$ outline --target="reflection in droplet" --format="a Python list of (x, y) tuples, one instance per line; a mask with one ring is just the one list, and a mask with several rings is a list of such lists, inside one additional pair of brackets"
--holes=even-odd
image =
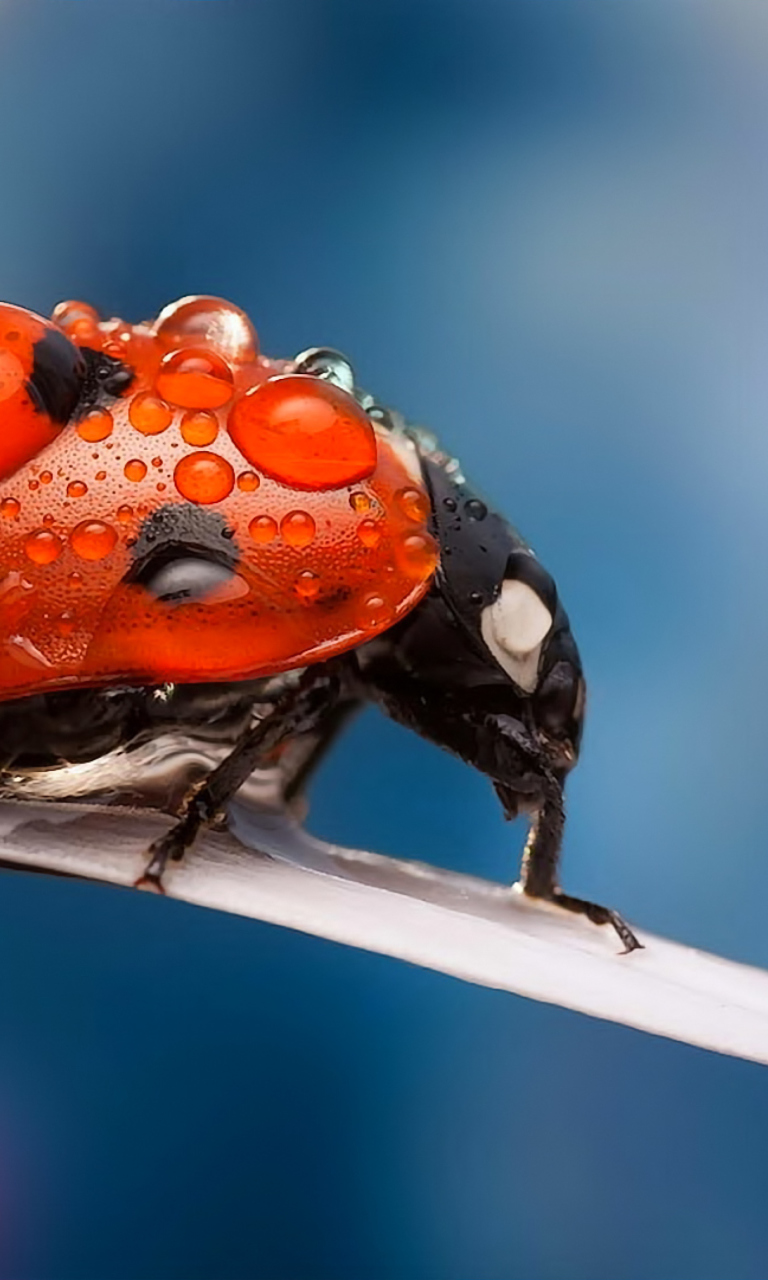
[(167, 354), (161, 362), (156, 381), (158, 393), (173, 404), (191, 409), (208, 409), (221, 407), (231, 398), (233, 391), (233, 377), (230, 368), (222, 358), (213, 351), (194, 347), (185, 347)]
[(429, 503), (425, 493), (413, 487), (407, 487), (398, 491), (396, 495), (396, 500), (403, 514), (411, 521), (415, 523), (423, 523), (429, 515)]
[(147, 470), (146, 464), (142, 460), (136, 459), (132, 459), (127, 461), (124, 467), (124, 473), (127, 479), (133, 482), (139, 482), (146, 476)]
[(320, 576), (311, 570), (307, 569), (299, 573), (294, 584), (296, 592), (303, 601), (310, 602), (314, 601), (317, 597), (320, 587)]
[(281, 534), (285, 542), (293, 548), (302, 548), (308, 546), (313, 541), (316, 531), (315, 522), (311, 515), (303, 511), (298, 510), (289, 513), (282, 519), (280, 527)]
[(43, 528), (31, 533), (27, 538), (24, 545), (24, 549), (28, 558), (38, 565), (46, 565), (57, 559), (61, 552), (62, 548), (61, 540), (54, 534), (47, 529)]
[(84, 440), (90, 443), (97, 443), (109, 437), (113, 429), (113, 419), (111, 414), (108, 410), (100, 409), (95, 409), (86, 414), (77, 424), (76, 429), (79, 436)]
[(374, 520), (369, 518), (362, 521), (357, 528), (357, 535), (361, 543), (368, 548), (373, 548), (377, 546), (381, 538), (381, 528), (379, 523)]
[(261, 544), (271, 543), (276, 538), (278, 531), (278, 527), (276, 521), (271, 517), (267, 515), (260, 515), (252, 519), (249, 524), (249, 534), (254, 541)]
[(216, 415), (205, 410), (199, 410), (186, 413), (181, 420), (180, 427), (181, 434), (185, 442), (194, 447), (205, 447), (214, 442), (218, 434), (219, 426)]
[(174, 471), (174, 480), (179, 493), (190, 501), (202, 504), (216, 503), (227, 497), (234, 487), (235, 478), (233, 469), (229, 462), (218, 454), (204, 451), (190, 454), (180, 460)]
[(135, 396), (132, 400), (129, 407), (129, 418), (133, 426), (143, 434), (149, 435), (159, 434), (166, 430), (172, 419), (172, 411), (166, 402), (149, 393), (143, 393)]
[(96, 561), (103, 559), (111, 553), (118, 538), (113, 527), (97, 520), (82, 522), (75, 527), (70, 535), (70, 544), (76, 555), (85, 560)]

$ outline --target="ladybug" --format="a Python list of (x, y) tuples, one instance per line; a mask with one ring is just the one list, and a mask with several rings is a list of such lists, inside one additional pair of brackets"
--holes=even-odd
[(175, 825), (150, 848), (142, 884), (161, 889), (163, 874), (252, 774), (272, 770), (285, 803), (291, 802), (351, 712), (366, 701), (488, 775), (508, 818), (525, 813), (532, 823), (520, 877), (523, 892), (614, 927), (628, 952), (640, 945), (618, 913), (561, 892), (558, 882), (565, 778), (578, 759), (586, 690), (579, 654), (552, 578), (513, 527), (484, 504), (433, 439), (360, 391), (348, 360), (329, 348), (314, 348), (286, 361), (265, 357), (246, 313), (218, 297), (187, 297), (167, 307), (152, 321), (131, 325), (78, 302), (62, 302), (49, 320), (14, 305), (0, 305), (0, 787), (6, 796), (50, 794), (51, 772), (76, 791), (73, 766), (116, 759), (164, 736), (219, 744), (224, 758), (184, 796)]

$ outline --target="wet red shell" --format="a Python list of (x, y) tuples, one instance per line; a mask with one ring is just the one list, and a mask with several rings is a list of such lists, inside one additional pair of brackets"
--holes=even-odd
[[(48, 421), (23, 390), (31, 359), (30, 338), (51, 323), (15, 307), (0, 310), (0, 698), (78, 685), (247, 679), (295, 668), (347, 651), (391, 626), (421, 600), (436, 568), (437, 550), (427, 528), (428, 502), (424, 491), (386, 435), (343, 390), (259, 354), (257, 338), (244, 312), (220, 299), (192, 297), (165, 309), (155, 323), (130, 326), (119, 320), (104, 322), (84, 303), (61, 303), (53, 317), (74, 343), (120, 358), (134, 371), (134, 381), (121, 397), (61, 429)], [(216, 515), (232, 575), (198, 602), (164, 604), (131, 578), (153, 512), (179, 504)], [(14, 314), (26, 336), (19, 349), (13, 348)]]

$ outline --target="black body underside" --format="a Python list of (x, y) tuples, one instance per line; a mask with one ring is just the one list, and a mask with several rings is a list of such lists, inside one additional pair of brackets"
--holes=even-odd
[(0, 704), (0, 773), (43, 770), (96, 760), (119, 748), (127, 748), (165, 733), (191, 734), (202, 742), (227, 744), (235, 740), (262, 699), (266, 680), (233, 683), (67, 690), (34, 695)]

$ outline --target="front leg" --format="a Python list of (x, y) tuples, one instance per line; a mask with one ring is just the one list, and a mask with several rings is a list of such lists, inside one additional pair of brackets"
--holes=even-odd
[(193, 788), (185, 799), (179, 819), (165, 834), (152, 843), (148, 851), (149, 861), (136, 886), (162, 891), (162, 876), (169, 860), (179, 861), (191, 845), (202, 827), (210, 824), (258, 766), (268, 762), (271, 755), (289, 738), (317, 731), (324, 721), (333, 716), (339, 699), (342, 683), (338, 665), (331, 663), (307, 669), (298, 680), (276, 699), (271, 711), (255, 725), (249, 725), (236, 742), (230, 754), (200, 783)]
[(563, 893), (558, 884), (558, 871), (564, 823), (563, 789), (561, 783), (550, 775), (544, 796), (534, 816), (522, 859), (520, 883), (525, 894), (530, 897), (544, 899), (572, 912), (584, 915), (596, 925), (611, 924), (622, 942), (626, 953), (643, 947), (619, 913), (609, 908)]

